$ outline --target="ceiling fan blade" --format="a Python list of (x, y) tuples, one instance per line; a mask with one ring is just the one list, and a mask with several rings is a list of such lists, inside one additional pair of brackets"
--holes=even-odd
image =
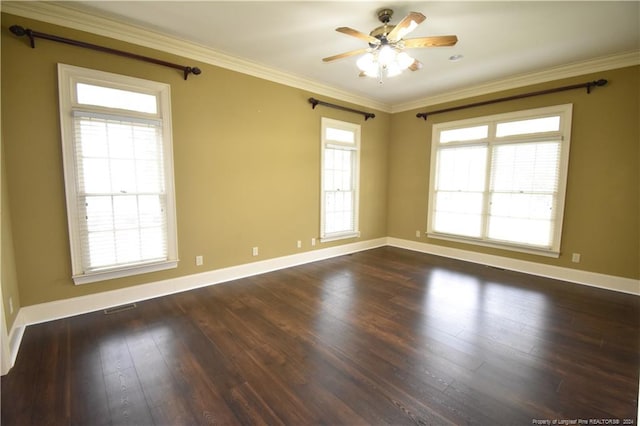
[(359, 49), (343, 53), (328, 57), (322, 59), (324, 63), (325, 62), (328, 62), (348, 57), (365, 53), (370, 50), (368, 49), (370, 48), (361, 48), (363, 49)]
[(422, 68), (423, 64), (419, 61), (417, 59), (407, 68), (410, 69), (412, 71), (416, 71)]
[(404, 47), (407, 48), (416, 48), (437, 47), (441, 47), (452, 46), (456, 44), (458, 40), (456, 35), (449, 35), (447, 36), (437, 36), (417, 38), (408, 39), (403, 41)]
[(416, 12), (410, 12), (407, 16), (400, 21), (391, 31), (387, 36), (387, 39), (391, 41), (397, 41), (401, 39), (416, 28), (419, 24), (423, 22), (426, 18), (422, 13)]
[(376, 45), (380, 43), (380, 40), (372, 36), (363, 33), (351, 28), (347, 27), (340, 27), (335, 29), (336, 31), (344, 34), (352, 36)]

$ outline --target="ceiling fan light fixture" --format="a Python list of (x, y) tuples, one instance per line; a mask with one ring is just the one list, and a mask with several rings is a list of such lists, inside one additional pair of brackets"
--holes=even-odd
[(385, 67), (387, 77), (394, 77), (401, 74), (403, 70), (402, 70), (397, 62), (392, 62)]
[(396, 57), (396, 61), (399, 66), (401, 70), (405, 70), (414, 63), (415, 59), (413, 58), (405, 52), (399, 52)]
[(380, 49), (378, 53), (378, 62), (384, 67), (388, 66), (396, 61), (397, 52), (392, 47), (388, 45), (383, 45)]
[(356, 63), (357, 67), (362, 71), (366, 73), (369, 70), (374, 67), (377, 68), (376, 59), (373, 53), (369, 52), (359, 58)]
[(373, 52), (369, 52), (363, 55), (357, 60), (356, 65), (365, 76), (376, 78), (397, 76), (410, 67), (416, 60), (405, 52), (401, 51), (399, 52), (395, 49), (389, 46), (384, 46)]
[(366, 34), (348, 27), (338, 27), (336, 31), (368, 42), (369, 48), (355, 50), (324, 58), (323, 62), (330, 62), (335, 60), (366, 53), (359, 58), (356, 63), (360, 71), (360, 76), (367, 76), (377, 78), (381, 84), (384, 77), (392, 77), (400, 74), (405, 70), (417, 71), (422, 68), (422, 63), (404, 52), (405, 48), (443, 47), (455, 45), (458, 40), (455, 35), (423, 37), (404, 39), (404, 37), (418, 27), (426, 18), (421, 12), (411, 12), (396, 25), (389, 24), (393, 11), (386, 8), (378, 11), (378, 17), (383, 25)]

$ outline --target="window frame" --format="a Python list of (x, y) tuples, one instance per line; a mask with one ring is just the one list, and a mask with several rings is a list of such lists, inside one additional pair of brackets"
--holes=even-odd
[[(320, 156), (321, 160), (320, 193), (321, 212), (320, 223), (320, 242), (326, 242), (350, 238), (355, 238), (360, 237), (359, 224), (360, 161), (361, 143), (361, 127), (359, 124), (323, 117), (321, 119), (321, 145)], [(325, 176), (325, 152), (326, 148), (349, 150), (355, 152), (352, 162), (352, 168), (351, 172), (353, 191), (353, 208), (352, 217), (353, 229), (348, 231), (331, 232), (331, 233), (326, 232), (326, 223), (325, 190), (324, 186)], [(354, 133), (354, 143), (344, 142), (326, 139), (326, 131), (329, 128), (348, 131)]]
[[(170, 89), (169, 84), (59, 63), (58, 68), (59, 101), (67, 216), (70, 244), (70, 250), (73, 282), (77, 285), (176, 268), (178, 263), (177, 228), (174, 181)], [(75, 111), (107, 115), (134, 120), (149, 120), (161, 122), (164, 178), (164, 194), (165, 198), (167, 255), (165, 260), (147, 261), (87, 270), (83, 261), (80, 215), (81, 211), (77, 206), (78, 194), (78, 184), (74, 117)], [(83, 83), (148, 94), (155, 96), (157, 101), (157, 112), (152, 114), (123, 109), (81, 104), (77, 102), (76, 84)]]
[[(434, 124), (432, 130), (427, 221), (427, 237), (432, 238), (545, 256), (558, 258), (560, 254), (569, 161), (572, 115), (572, 103), (512, 112)], [(554, 225), (550, 247), (544, 247), (522, 243), (501, 241), (488, 238), (488, 226), (491, 188), (492, 147), (498, 145), (512, 145), (520, 143), (545, 142), (551, 139), (560, 141), (559, 171), (555, 199), (555, 214), (552, 218)], [(448, 148), (458, 146), (465, 147), (474, 146), (485, 146), (487, 150), (481, 221), (481, 236), (477, 238), (434, 231), (437, 162), (440, 148), (444, 147)], [(553, 131), (496, 137), (496, 131), (499, 123), (541, 118), (550, 116), (560, 116), (559, 131)], [(455, 142), (438, 143), (441, 131), (475, 126), (488, 124), (488, 134), (485, 138)]]

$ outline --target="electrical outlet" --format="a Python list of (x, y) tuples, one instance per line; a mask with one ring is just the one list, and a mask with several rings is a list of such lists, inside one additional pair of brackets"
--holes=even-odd
[(199, 255), (195, 257), (195, 262), (196, 266), (202, 266), (203, 264), (203, 256), (201, 255)]
[(416, 230), (415, 235), (415, 236), (419, 238), (420, 236), (421, 238), (421, 234), (420, 230)]
[(258, 256), (259, 252), (259, 248), (257, 247), (253, 247), (252, 252), (252, 256)]
[(316, 238), (311, 238), (311, 245), (314, 246), (316, 245)]
[(581, 258), (581, 254), (579, 253), (573, 253), (572, 256), (572, 262), (575, 263), (580, 263)]
[(297, 242), (297, 248), (301, 248), (302, 246), (302, 242), (303, 241), (299, 240)]
[(13, 301), (12, 302), (12, 297), (9, 297), (9, 301), (8, 299), (9, 304), (9, 308), (10, 314), (13, 314), (14, 310)]

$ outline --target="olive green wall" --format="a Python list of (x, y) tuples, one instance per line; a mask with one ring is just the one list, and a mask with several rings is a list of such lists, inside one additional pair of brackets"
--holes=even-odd
[[(640, 225), (639, 196), (640, 190), (639, 163), (640, 134), (639, 130), (640, 68), (636, 66), (577, 77), (490, 95), (394, 114), (392, 118), (389, 158), (388, 236), (542, 263), (635, 279), (640, 277)], [(561, 250), (561, 256), (557, 259), (415, 236), (415, 230), (426, 230), (432, 124), (565, 103), (573, 103), (572, 137)], [(591, 81), (601, 78), (609, 79), (607, 87), (595, 88), (590, 95), (584, 89), (556, 93), (430, 116), (426, 122), (415, 117), (417, 113), (523, 93)], [(577, 264), (570, 261), (573, 252), (581, 254), (581, 262)]]
[[(390, 114), (374, 110), (377, 118), (365, 122), (361, 116), (322, 107), (312, 110), (307, 100), (312, 93), (164, 53), (69, 29), (5, 14), (2, 19), (2, 116), (7, 180), (20, 299), (22, 306), (106, 291), (335, 245), (386, 237), (387, 156), (390, 124)], [(175, 181), (178, 224), (179, 268), (172, 270), (77, 286), (72, 284), (60, 139), (56, 63), (64, 63), (167, 83), (171, 84)], [(319, 237), (320, 145), (320, 120), (322, 116), (362, 124), (360, 216), (361, 237), (310, 247), (310, 239)], [(35, 28), (39, 31), (99, 44), (201, 68), (203, 73), (183, 81), (181, 71), (39, 39), (36, 49), (29, 48), (27, 39), (14, 37), (7, 28), (14, 24)], [(204, 255), (204, 266), (195, 267), (195, 255)], [(252, 246), (260, 247), (260, 257), (251, 257)], [(296, 247), (297, 240), (303, 240), (302, 250)]]
[[(9, 203), (8, 189), (6, 184), (5, 167), (4, 163), (5, 159), (4, 152), (2, 152), (1, 203), (0, 211), (1, 213), (1, 245), (0, 249), (1, 257), (1, 275), (2, 295), (4, 306), (4, 312), (7, 329), (10, 330), (14, 322), (20, 307), (20, 300), (15, 262), (10, 212), (8, 203)], [(12, 300), (14, 311), (10, 312), (10, 299)]]

